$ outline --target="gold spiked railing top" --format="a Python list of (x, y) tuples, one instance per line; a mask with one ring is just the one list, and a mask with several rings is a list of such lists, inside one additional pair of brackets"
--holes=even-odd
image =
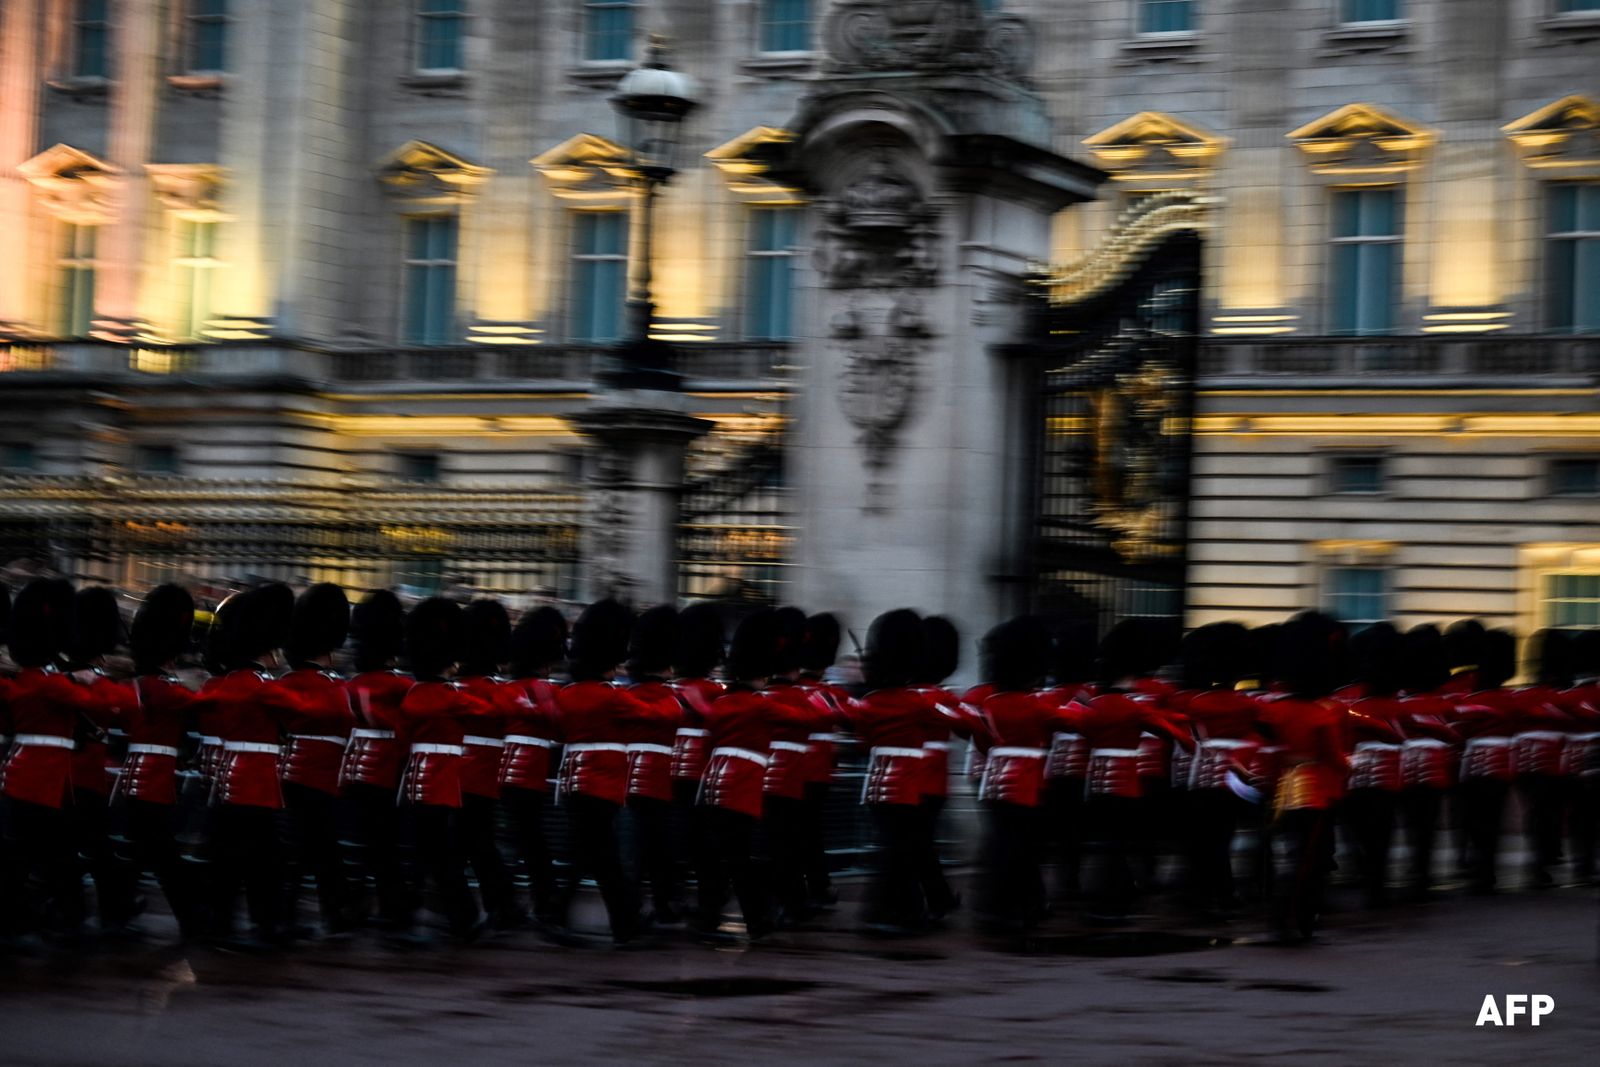
[(1109, 236), (1084, 258), (1070, 265), (1045, 267), (1039, 272), (1038, 283), (1046, 288), (1050, 305), (1060, 307), (1084, 303), (1109, 290), (1138, 267), (1150, 250), (1174, 233), (1199, 231), (1205, 227), (1207, 210), (1216, 201), (1190, 191), (1174, 191), (1153, 194), (1132, 204), (1120, 214)]

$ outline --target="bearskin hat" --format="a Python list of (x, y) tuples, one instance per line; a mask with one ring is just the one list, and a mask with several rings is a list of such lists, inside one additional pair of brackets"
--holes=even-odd
[(110, 588), (103, 586), (93, 586), (79, 589), (74, 598), (73, 611), (72, 638), (68, 648), (69, 657), (76, 663), (87, 664), (114, 651), (122, 643), (124, 627), (116, 595)]
[(1392, 695), (1405, 686), (1401, 674), (1403, 648), (1420, 644), (1422, 637), (1402, 636), (1391, 623), (1383, 621), (1366, 627), (1352, 636), (1349, 641), (1351, 662), (1355, 677), (1370, 695)]
[(920, 618), (913, 610), (901, 608), (889, 611), (877, 617), (869, 628), (864, 655), (863, 670), (867, 685), (874, 689), (908, 685), (918, 671), (923, 657), (923, 631)]
[(960, 640), (959, 633), (953, 623), (945, 616), (929, 616), (922, 619), (922, 656), (913, 680), (919, 684), (937, 685), (954, 673), (959, 665), (960, 653)]
[(1571, 639), (1572, 649), (1573, 670), (1575, 678), (1600, 679), (1600, 629), (1588, 629), (1577, 634)]
[(72, 638), (74, 596), (71, 584), (63, 579), (33, 579), (20, 591), (12, 607), (12, 626), (11, 649), (13, 662), (22, 667), (39, 667), (51, 664), (59, 654), (65, 650)]
[(803, 611), (797, 607), (785, 606), (776, 610), (775, 614), (778, 636), (775, 652), (774, 673), (780, 675), (794, 674), (802, 669), (807, 620)]
[(1050, 628), (1051, 650), (1049, 676), (1055, 685), (1067, 686), (1092, 681), (1095, 675), (1096, 635), (1093, 621), (1086, 618), (1071, 617), (1060, 619)]
[(1109, 687), (1126, 678), (1142, 675), (1148, 669), (1151, 653), (1146, 643), (1148, 635), (1143, 625), (1137, 619), (1124, 619), (1115, 624), (1100, 641), (1098, 659), (1098, 676), (1102, 685)]
[(141, 674), (159, 673), (165, 665), (183, 653), (189, 645), (194, 619), (194, 602), (188, 591), (180, 586), (168, 583), (157, 587), (147, 594), (135, 614), (129, 634), (129, 645), (137, 671)]
[(541, 676), (558, 665), (565, 659), (568, 628), (564, 617), (558, 609), (547, 605), (524, 613), (513, 629), (510, 639), (512, 670), (517, 677), (528, 678)]
[(499, 600), (491, 598), (478, 598), (468, 604), (462, 615), (462, 673), (468, 675), (493, 675), (510, 660), (511, 623), (506, 609)]
[(841, 628), (835, 616), (830, 613), (818, 613), (810, 616), (806, 621), (806, 632), (801, 658), (801, 670), (819, 675), (833, 665), (836, 659), (841, 637)]
[(1270, 683), (1278, 679), (1276, 661), (1281, 623), (1270, 623), (1248, 629), (1242, 679), (1254, 679), (1262, 689), (1268, 688)]
[(1443, 649), (1447, 668), (1451, 670), (1478, 667), (1481, 658), (1485, 629), (1478, 619), (1464, 619), (1451, 624), (1443, 634)]
[(662, 676), (672, 668), (674, 656), (677, 650), (679, 615), (675, 608), (669, 605), (657, 605), (640, 614), (633, 624), (629, 638), (627, 653), (628, 670), (630, 677)]
[(674, 659), (674, 666), (678, 676), (688, 678), (702, 678), (708, 676), (723, 658), (725, 630), (721, 612), (716, 605), (705, 601), (687, 606), (678, 616), (678, 645)]
[(1504, 685), (1516, 674), (1517, 662), (1517, 639), (1512, 631), (1505, 629), (1493, 629), (1485, 632), (1479, 664), (1479, 686), (1484, 689), (1496, 689)]
[(356, 669), (360, 671), (380, 670), (400, 655), (404, 639), (404, 609), (398, 597), (388, 589), (371, 590), (350, 612), (350, 634), (354, 647)]
[(632, 615), (626, 607), (611, 598), (592, 604), (584, 610), (572, 629), (570, 651), (571, 671), (576, 680), (596, 680), (618, 667), (626, 657), (628, 639), (632, 628)]
[(1319, 612), (1307, 611), (1295, 616), (1281, 627), (1278, 634), (1277, 676), (1292, 694), (1312, 698), (1324, 696), (1334, 688), (1342, 664), (1345, 660), (1345, 639), (1343, 627), (1332, 618)]
[(772, 677), (777, 659), (777, 647), (780, 637), (780, 624), (773, 609), (758, 608), (741, 619), (731, 640), (727, 656), (727, 674), (732, 681), (747, 683)]
[(405, 620), (405, 641), (407, 656), (413, 674), (419, 678), (440, 677), (453, 665), (459, 662), (462, 639), (462, 609), (455, 601), (436, 596), (423, 601), (408, 613)]
[(1186, 688), (1198, 690), (1210, 689), (1216, 687), (1219, 671), (1216, 663), (1221, 623), (1211, 623), (1195, 628), (1184, 635), (1179, 648), (1179, 664), (1182, 683)]
[(345, 591), (333, 583), (318, 583), (304, 590), (295, 601), (292, 613), (292, 630), (286, 646), (286, 653), (292, 662), (303, 662), (327, 655), (343, 647), (350, 628), (351, 610)]
[(1434, 626), (1423, 623), (1406, 632), (1399, 648), (1395, 653), (1395, 677), (1399, 688), (1410, 694), (1421, 694), (1435, 691), (1445, 684), (1450, 677), (1446, 640)]
[(1528, 672), (1539, 684), (1561, 687), (1571, 686), (1574, 670), (1571, 636), (1567, 631), (1558, 629), (1541, 629), (1531, 636), (1527, 650)]
[(1050, 636), (1046, 627), (1036, 616), (1024, 615), (1002, 622), (987, 633), (983, 642), (984, 658), (988, 666), (989, 681), (1000, 691), (1025, 691), (1036, 687), (1045, 674), (1051, 652)]

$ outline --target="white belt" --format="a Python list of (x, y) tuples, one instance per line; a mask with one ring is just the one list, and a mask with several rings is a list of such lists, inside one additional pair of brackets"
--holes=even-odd
[(15, 744), (21, 746), (52, 747), (73, 750), (76, 746), (73, 739), (54, 735), (28, 734), (17, 734), (14, 739)]
[(924, 743), (923, 748), (928, 751), (949, 752), (952, 747), (949, 741), (929, 741)]
[(809, 741), (819, 743), (835, 743), (838, 739), (838, 735), (834, 733), (813, 733), (807, 736)]
[(672, 748), (669, 746), (651, 743), (631, 743), (626, 746), (627, 753), (650, 753), (668, 756), (672, 756)]
[(1042, 759), (1047, 757), (1048, 753), (1046, 749), (1016, 746), (1001, 746), (989, 749), (988, 754), (989, 758), (1035, 758)]
[(1091, 750), (1091, 758), (1136, 758), (1139, 754), (1137, 749), (1107, 748), (1096, 748)]
[(395, 731), (386, 729), (356, 728), (351, 731), (351, 739), (379, 740), (395, 739)]
[(1223, 738), (1209, 738), (1199, 742), (1199, 747), (1204, 748), (1227, 750), (1235, 750), (1243, 748), (1257, 747), (1257, 743), (1243, 739)]
[(223, 747), (226, 752), (239, 753), (264, 753), (281, 754), (281, 746), (270, 743), (229, 740), (223, 743)]
[(291, 740), (296, 741), (319, 741), (344, 746), (347, 742), (347, 738), (330, 735), (291, 735)]
[(176, 758), (180, 754), (177, 747), (150, 744), (134, 743), (128, 745), (127, 751), (129, 755), (141, 754), (163, 756)]
[(1397, 744), (1385, 742), (1367, 741), (1357, 743), (1354, 747), (1354, 751), (1358, 752), (1365, 751), (1399, 751), (1401, 746)]
[(204, 735), (200, 737), (200, 744), (204, 746), (212, 746), (221, 747), (224, 743), (219, 736)]
[(505, 738), (505, 743), (544, 748), (553, 748), (555, 743), (549, 739), (520, 734), (508, 734)]
[(1502, 747), (1510, 745), (1512, 739), (1501, 736), (1479, 736), (1467, 740), (1465, 748), (1482, 747)]
[(465, 747), (460, 745), (433, 743), (414, 743), (411, 747), (411, 755), (437, 754), (442, 755), (465, 756)]
[(1557, 731), (1526, 731), (1516, 734), (1516, 740), (1545, 741), (1563, 741), (1567, 735)]
[(614, 752), (626, 754), (627, 746), (621, 743), (607, 742), (584, 742), (571, 744), (565, 746), (565, 752), (569, 755), (581, 754), (587, 752)]
[(870, 750), (869, 758), (874, 761), (883, 758), (914, 758), (921, 759), (924, 755), (924, 750), (920, 748), (915, 748), (895, 746), (877, 746)]
[(775, 751), (785, 751), (801, 753), (809, 753), (810, 749), (810, 744), (803, 742), (797, 742), (782, 740), (775, 740), (770, 743), (770, 748)]
[(1449, 747), (1446, 741), (1434, 738), (1412, 738), (1405, 741), (1403, 745), (1404, 748), (1437, 748), (1441, 749)]
[(704, 737), (709, 735), (708, 729), (683, 727), (676, 730), (676, 736), (683, 737)]
[(463, 739), (463, 745), (496, 748), (503, 748), (505, 744), (504, 738), (493, 738), (474, 735), (465, 735)]
[(718, 747), (713, 750), (710, 755), (714, 759), (720, 756), (743, 759), (757, 764), (763, 767), (767, 766), (769, 761), (766, 755), (748, 749), (737, 747)]

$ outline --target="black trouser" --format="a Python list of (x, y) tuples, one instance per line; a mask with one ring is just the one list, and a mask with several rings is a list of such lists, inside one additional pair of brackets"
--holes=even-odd
[(1371, 788), (1349, 789), (1342, 806), (1342, 811), (1355, 840), (1360, 857), (1363, 885), (1368, 907), (1383, 905), (1386, 898), (1388, 860), (1394, 829), (1396, 795), (1393, 791)]
[(715, 805), (703, 806), (704, 824), (708, 844), (698, 892), (699, 914), (698, 925), (707, 930), (714, 930), (720, 925), (723, 907), (728, 900), (730, 888), (738, 901), (750, 938), (760, 938), (771, 930), (770, 897), (767, 877), (756, 851), (756, 835), (759, 823), (755, 817)]
[(495, 922), (510, 920), (518, 912), (512, 875), (499, 849), (496, 822), (498, 802), (495, 798), (466, 792), (461, 811), (461, 826), (466, 855), (477, 881), (485, 909)]
[(1569, 837), (1574, 873), (1580, 880), (1591, 880), (1595, 873), (1596, 837), (1600, 829), (1600, 772), (1590, 772), (1575, 779), (1572, 786), (1572, 803), (1569, 827)]
[(175, 806), (130, 798), (126, 803), (127, 832), (134, 875), (148, 871), (155, 876), (185, 939), (191, 939), (204, 934), (204, 902), (198, 865), (185, 861), (174, 834)]
[(1101, 859), (1098, 884), (1093, 893), (1093, 912), (1101, 917), (1120, 918), (1129, 912), (1135, 885), (1129, 862), (1130, 847), (1137, 832), (1142, 812), (1142, 798), (1102, 795), (1092, 795), (1086, 801), (1085, 820), (1090, 833), (1100, 843)]
[(919, 853), (917, 868), (918, 881), (929, 912), (937, 918), (956, 908), (958, 901), (945, 876), (939, 852), (938, 835), (940, 820), (946, 801), (946, 796), (924, 796), (919, 807), (918, 845)]
[(549, 920), (557, 898), (557, 890), (554, 865), (545, 830), (544, 822), (549, 804), (549, 794), (543, 791), (507, 786), (502, 789), (502, 801), (512, 821), (519, 854), (527, 872), (535, 913), (542, 920)]
[(212, 881), (210, 897), (210, 918), (213, 936), (231, 937), (236, 903), (241, 887), (245, 893), (250, 917), (259, 939), (275, 942), (280, 933), (283, 874), (283, 866), (278, 829), (278, 812), (269, 808), (222, 803), (217, 807), (210, 840)]
[(1469, 777), (1460, 782), (1459, 793), (1462, 804), (1462, 824), (1470, 850), (1470, 861), (1474, 888), (1480, 891), (1492, 890), (1496, 883), (1500, 834), (1509, 786), (1504, 780), (1485, 777)]
[(672, 846), (672, 825), (673, 805), (671, 801), (639, 796), (628, 797), (627, 804), (634, 820), (634, 851), (638, 878), (649, 882), (654, 910), (658, 916), (667, 917), (676, 912), (678, 893), (675, 857)]
[(922, 814), (919, 804), (872, 803), (869, 808), (876, 832), (878, 867), (872, 888), (868, 911), (869, 921), (908, 927), (921, 923), (924, 917), (924, 906), (918, 876), (921, 856), (920, 841)]
[(1548, 878), (1548, 868), (1560, 861), (1564, 799), (1562, 777), (1550, 774), (1525, 774), (1518, 777), (1517, 783), (1526, 807), (1525, 831), (1533, 852), (1533, 871), (1536, 879)]
[(1419, 892), (1429, 889), (1432, 884), (1432, 861), (1444, 792), (1442, 788), (1418, 785), (1405, 788), (1402, 793), (1401, 801), (1410, 860), (1409, 869), (1409, 883), (1412, 890)]
[(1281, 883), (1276, 918), (1278, 930), (1286, 937), (1304, 939), (1313, 935), (1321, 911), (1327, 878), (1332, 865), (1334, 817), (1330, 809), (1301, 808), (1284, 811), (1278, 819), (1276, 830), (1284, 844), (1289, 873)]
[(401, 831), (402, 810), (397, 804), (394, 789), (365, 784), (350, 784), (345, 787), (344, 796), (354, 807), (358, 835), (361, 848), (360, 857), (364, 872), (372, 877), (380, 921), (388, 929), (403, 929), (409, 922), (415, 907), (414, 879), (410, 871)]
[(801, 864), (810, 901), (823, 902), (832, 898), (832, 888), (830, 866), (826, 850), (825, 831), (825, 813), (831, 786), (831, 782), (810, 782), (806, 784), (801, 826)]
[(1232, 842), (1246, 803), (1227, 789), (1219, 788), (1192, 789), (1186, 793), (1190, 815), (1189, 891), (1195, 903), (1203, 907), (1230, 906), (1237, 900), (1232, 863)]
[(681, 876), (692, 878), (697, 884), (702, 880), (709, 847), (706, 825), (706, 810), (697, 803), (700, 787), (699, 780), (673, 778), (676, 845), (674, 851), (680, 865)]
[(444, 915), (453, 934), (461, 937), (471, 932), (480, 917), (479, 906), (468, 885), (465, 872), (465, 859), (460, 830), (460, 809), (434, 804), (414, 804), (410, 810), (414, 829), (418, 868), (423, 882), (436, 893), (435, 910)]
[(1047, 778), (1045, 803), (1048, 814), (1049, 835), (1056, 848), (1058, 868), (1056, 894), (1064, 898), (1076, 896), (1080, 889), (1080, 863), (1083, 834), (1083, 818), (1085, 806), (1085, 779), (1080, 776)]
[(135, 874), (117, 853), (110, 836), (109, 817), (109, 798), (105, 795), (87, 790), (74, 790), (71, 814), (77, 851), (95, 886), (99, 921), (101, 929), (113, 929), (126, 924), (134, 915)]
[(790, 919), (801, 918), (809, 911), (806, 886), (804, 861), (806, 802), (802, 799), (768, 795), (764, 799), (766, 837), (771, 860), (771, 877), (773, 897), (785, 916)]
[(574, 896), (582, 879), (588, 875), (596, 880), (606, 907), (613, 936), (618, 941), (630, 939), (637, 933), (639, 924), (637, 900), (621, 866), (615, 823), (621, 806), (605, 799), (578, 793), (568, 793), (562, 801), (568, 815), (571, 858), (568, 881), (561, 889), (555, 916), (558, 922), (565, 923)]
[(8, 804), (16, 873), (8, 878), (21, 909), (15, 922), (19, 931), (43, 928), (58, 933), (77, 934), (85, 920), (85, 904), (73, 825), (70, 809), (57, 808), (11, 799)]
[(983, 910), (991, 918), (1028, 927), (1040, 921), (1045, 913), (1045, 896), (1040, 865), (1045, 837), (1041, 809), (999, 801), (985, 801), (984, 806), (986, 821)]
[(315, 879), (322, 922), (330, 932), (348, 929), (351, 924), (351, 887), (347, 877), (338, 830), (338, 796), (298, 783), (286, 782), (283, 786), (288, 844), (286, 869), (284, 917), (292, 925), (296, 920), (305, 874), (309, 872)]
[(1176, 807), (1175, 791), (1169, 777), (1140, 775), (1139, 779), (1141, 795), (1137, 803), (1137, 814), (1130, 835), (1130, 849), (1137, 858), (1137, 884), (1147, 891), (1155, 891), (1161, 853), (1168, 840), (1167, 836), (1175, 823), (1172, 814)]

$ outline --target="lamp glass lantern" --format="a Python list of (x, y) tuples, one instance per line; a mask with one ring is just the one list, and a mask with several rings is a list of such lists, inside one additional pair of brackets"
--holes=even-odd
[(677, 172), (682, 141), (682, 122), (697, 106), (694, 81), (683, 73), (668, 69), (659, 48), (655, 48), (646, 65), (632, 71), (623, 78), (610, 101), (617, 113), (620, 140), (631, 152), (633, 164), (642, 178), (650, 182), (664, 182)]

